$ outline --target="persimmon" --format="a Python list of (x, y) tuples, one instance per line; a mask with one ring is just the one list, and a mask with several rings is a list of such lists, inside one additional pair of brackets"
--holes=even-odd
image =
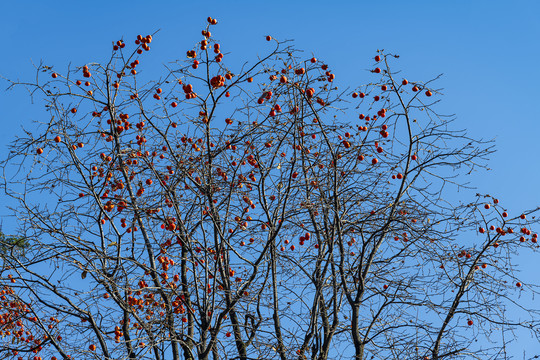
[[(456, 173), (471, 164), (483, 145), (475, 142), (466, 153), (452, 146), (452, 132), (423, 99), (433, 82), (408, 82), (391, 64), (396, 57), (378, 51), (362, 83), (344, 85), (335, 80), (332, 66), (268, 35), (263, 38), (274, 42), (259, 59), (232, 72), (219, 44), (207, 30), (217, 21), (209, 16), (199, 39), (179, 53), (182, 58), (162, 77), (149, 81), (138, 79), (140, 54), (149, 50), (152, 36), (136, 35), (136, 47), (123, 54), (124, 40), (113, 41), (117, 51), (106, 65), (94, 64), (70, 70), (58, 81), (43, 82), (43, 86), (58, 85), (49, 98), (54, 114), (69, 115), (51, 121), (51, 126), (15, 147), (30, 166), (24, 168), (45, 174), (42, 188), (49, 191), (55, 177), (62, 184), (51, 193), (59, 214), (52, 218), (23, 204), (25, 227), (48, 235), (52, 228), (56, 233), (46, 239), (68, 246), (54, 260), (80, 271), (82, 291), (63, 294), (64, 285), (54, 290), (79, 302), (87, 299), (96, 306), (89, 308), (87, 322), (104, 306), (112, 313), (126, 305), (131, 315), (120, 322), (112, 318), (115, 337), (105, 323), (94, 323), (100, 333), (111, 335), (115, 349), (125, 352), (123, 330), (129, 328), (136, 356), (145, 354), (143, 337), (166, 343), (171, 340), (158, 334), (170, 321), (179, 323), (184, 332), (194, 330), (232, 339), (225, 313), (236, 311), (241, 320), (247, 315), (245, 305), (273, 310), (272, 297), (266, 296), (266, 287), (287, 291), (279, 282), (284, 270), (294, 286), (302, 288), (301, 272), (289, 271), (318, 263), (326, 270), (330, 261), (338, 261), (339, 273), (334, 280), (338, 299), (345, 288), (361, 286), (398, 303), (409, 293), (412, 302), (433, 304), (435, 313), (449, 312), (427, 292), (420, 302), (414, 289), (431, 283), (441, 293), (463, 290), (465, 300), (479, 287), (469, 286), (461, 273), (475, 269), (473, 282), (492, 290), (502, 284), (500, 273), (513, 273), (507, 258), (519, 245), (537, 249), (534, 212), (511, 219), (490, 195), (469, 202), (470, 206), (454, 208), (451, 201), (420, 203), (433, 176), (445, 183), (437, 168), (454, 162)], [(11, 347), (34, 346), (29, 351), (52, 345), (42, 337), (47, 330), (55, 336), (66, 326), (57, 327), (55, 310), (39, 321), (31, 319), (46, 306), (23, 313), (7, 292), (0, 288), (0, 305), (20, 312), (13, 317), (0, 317), (2, 335), (30, 329), (35, 339), (23, 332)], [(350, 271), (362, 264), (366, 241), (382, 245), (375, 264), (364, 272)], [(463, 249), (453, 251), (453, 234), (460, 229), (478, 230)], [(271, 261), (278, 277), (254, 274), (251, 260)], [(447, 329), (441, 348), (453, 343), (456, 330), (465, 328), (454, 321)], [(51, 287), (25, 281), (25, 268), (17, 269), (17, 286), (39, 285), (46, 293)], [(72, 346), (78, 353), (101, 351), (91, 340)], [(424, 260), (415, 262), (422, 277), (407, 277), (409, 256)], [(343, 213), (348, 220), (339, 226), (325, 226), (325, 218)], [(257, 330), (252, 344), (269, 343), (272, 335)], [(54, 222), (64, 212), (72, 233), (62, 234), (63, 228)], [(300, 312), (319, 316), (324, 309), (316, 302)], [(28, 156), (28, 151), (40, 155), (53, 138), (57, 144), (46, 157)], [(368, 346), (382, 358), (392, 355), (372, 342)], [(256, 346), (250, 346), (254, 358), (268, 356)], [(467, 348), (469, 338), (457, 336), (458, 346)], [(315, 292), (325, 291), (325, 282), (313, 282)], [(486, 291), (486, 304), (492, 303), (496, 292)], [(281, 309), (288, 309), (283, 293), (278, 293)], [(398, 308), (406, 319), (412, 318), (408, 307)], [(82, 327), (87, 339), (94, 339), (91, 328)], [(277, 352), (289, 351), (293, 336)], [(461, 317), (462, 325), (473, 325), (472, 319)], [(130, 254), (136, 254), (136, 266), (130, 266)], [(229, 295), (232, 308), (222, 308)], [(380, 337), (393, 336), (386, 327)], [(33, 185), (34, 176), (20, 179)], [(434, 185), (434, 199), (442, 198)], [(394, 250), (404, 262), (394, 261)], [(429, 334), (435, 327), (424, 323)], [(485, 313), (482, 303), (475, 313)], [(299, 350), (304, 354), (312, 343)]]

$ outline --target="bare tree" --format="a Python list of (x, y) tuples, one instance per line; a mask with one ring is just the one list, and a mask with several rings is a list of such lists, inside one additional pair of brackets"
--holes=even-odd
[(508, 215), (495, 197), (477, 194), (473, 201), (466, 200), (466, 174), (485, 167), (493, 144), (473, 139), (453, 127), (452, 118), (435, 112), (440, 93), (433, 82), (408, 81), (392, 68), (398, 56), (378, 51), (369, 82), (350, 91), (338, 89), (329, 66), (314, 58), (307, 58), (290, 44), (267, 37), (271, 48), (265, 55), (236, 69), (225, 66), (226, 57), (208, 30), (218, 21), (209, 18), (201, 41), (186, 54), (188, 59), (168, 64), (162, 79), (150, 81), (139, 73), (153, 36), (138, 36), (134, 47), (116, 41), (110, 60), (59, 71), (40, 63), (33, 82), (12, 82), (10, 86), (24, 86), (44, 104), (49, 116), (14, 141), (3, 164), (5, 193), (19, 202), (13, 211), (19, 220), (21, 236), (29, 240), (26, 252), (5, 257), (0, 352), (4, 358), (165, 359), (499, 359), (520, 328), (539, 336), (538, 309), (527, 308), (519, 299), (538, 293), (537, 284), (522, 284), (518, 278), (516, 258), (519, 251), (538, 251), (534, 211)]

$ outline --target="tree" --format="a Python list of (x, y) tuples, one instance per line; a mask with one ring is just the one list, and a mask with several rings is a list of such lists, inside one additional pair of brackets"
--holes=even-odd
[(27, 238), (15, 236), (4, 234), (0, 229), (0, 257), (4, 258), (6, 256), (17, 256), (20, 252), (24, 252), (24, 251), (28, 246)]
[(218, 22), (210, 17), (201, 41), (186, 53), (188, 59), (174, 63), (160, 80), (148, 81), (139, 72), (154, 37), (138, 35), (133, 46), (117, 40), (109, 61), (93, 63), (62, 72), (41, 64), (34, 83), (12, 82), (12, 86), (23, 85), (44, 101), (50, 118), (14, 141), (4, 166), (6, 192), (20, 204), (13, 210), (20, 221), (20, 234), (31, 241), (24, 255), (7, 257), (3, 272), (11, 276), (5, 288), (2, 354), (7, 358), (30, 356), (95, 359), (427, 359), (497, 358), (519, 328), (539, 336), (538, 310), (520, 303), (521, 297), (539, 292), (535, 284), (523, 284), (516, 275), (518, 251), (538, 251), (535, 210), (509, 215), (495, 197), (477, 194), (473, 201), (456, 198), (455, 189), (467, 189), (463, 176), (486, 165), (493, 144), (476, 140), (453, 128), (452, 118), (436, 113), (438, 91), (431, 82), (408, 81), (392, 68), (398, 56), (379, 51), (368, 83), (341, 92), (328, 65), (268, 36), (266, 54), (254, 62), (227, 68), (221, 48), (208, 31)]

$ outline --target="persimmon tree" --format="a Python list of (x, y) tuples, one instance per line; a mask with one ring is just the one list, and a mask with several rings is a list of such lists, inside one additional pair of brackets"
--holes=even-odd
[(517, 274), (517, 253), (538, 251), (535, 209), (510, 215), (494, 196), (475, 194), (467, 202), (456, 190), (467, 190), (466, 174), (485, 167), (493, 146), (453, 128), (452, 118), (439, 115), (435, 107), (442, 93), (430, 82), (408, 80), (393, 68), (399, 56), (378, 51), (364, 85), (341, 91), (329, 65), (269, 36), (261, 40), (261, 55), (252, 62), (227, 65), (226, 49), (209, 32), (217, 20), (210, 18), (200, 41), (179, 60), (168, 64), (159, 80), (145, 79), (144, 64), (154, 40), (151, 35), (114, 43), (110, 59), (60, 71), (40, 63), (33, 82), (11, 82), (12, 87), (23, 86), (46, 107), (47, 114), (13, 143), (3, 164), (6, 193), (19, 203), (13, 210), (19, 221), (19, 234), (30, 241), (24, 254), (7, 256), (2, 271), (2, 358), (69, 359), (431, 359), (498, 358), (520, 328), (539, 338), (538, 310), (521, 300), (538, 292), (536, 284), (523, 283)]

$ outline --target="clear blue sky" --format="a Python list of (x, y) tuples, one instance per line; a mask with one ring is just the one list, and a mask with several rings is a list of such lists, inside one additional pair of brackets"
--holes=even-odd
[[(492, 171), (471, 176), (472, 184), (478, 187), (479, 192), (496, 195), (511, 213), (540, 205), (540, 152), (537, 139), (540, 134), (540, 115), (531, 109), (540, 102), (540, 1), (401, 1), (196, 1), (21, 1), (0, 1), (0, 29), (1, 39), (0, 74), (11, 79), (31, 80), (34, 74), (31, 60), (37, 63), (41, 60), (64, 71), (69, 63), (80, 65), (93, 61), (105, 61), (110, 54), (112, 40), (123, 38), (130, 41), (139, 33), (144, 35), (160, 30), (154, 39), (147, 61), (154, 65), (158, 75), (163, 63), (184, 57), (185, 53), (199, 38), (207, 16), (216, 17), (220, 24), (211, 30), (229, 52), (253, 59), (266, 44), (264, 36), (269, 34), (281, 40), (294, 38), (295, 46), (330, 64), (336, 76), (336, 84), (342, 87), (353, 87), (368, 80), (367, 71), (378, 48), (402, 55), (398, 65), (409, 80), (428, 80), (444, 72), (438, 83), (444, 94), (439, 110), (443, 113), (457, 115), (456, 127), (467, 128), (473, 138), (496, 139), (497, 153), (493, 155), (490, 164)], [(2, 152), (23, 126), (46, 115), (39, 106), (30, 106), (29, 98), (23, 90), (6, 92), (7, 83), (0, 80), (0, 146)], [(538, 282), (538, 259), (525, 255), (520, 259), (525, 282)], [(4, 231), (14, 228), (9, 219), (3, 219)], [(534, 349), (537, 345), (524, 340), (524, 346)], [(0, 206), (0, 217), (9, 213)]]

